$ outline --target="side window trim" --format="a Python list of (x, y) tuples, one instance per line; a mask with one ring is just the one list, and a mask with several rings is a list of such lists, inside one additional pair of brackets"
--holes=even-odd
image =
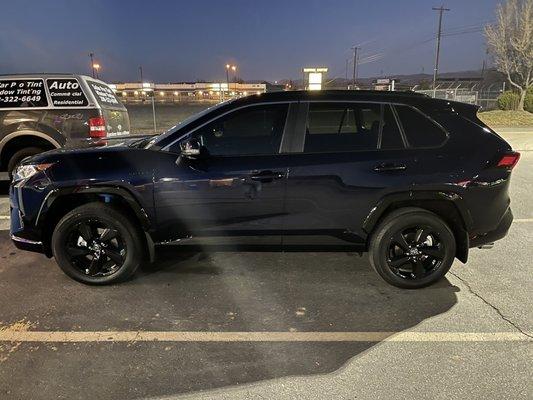
[[(179, 136), (179, 137), (163, 147), (160, 151), (167, 151), (168, 153), (170, 147), (179, 142), (191, 136), (195, 132), (200, 129), (211, 123), (216, 121), (230, 114), (244, 109), (264, 106), (285, 104), (287, 107), (287, 113), (280, 143), (280, 148), (278, 149), (278, 153), (271, 155), (279, 155), (285, 136), (289, 118), (290, 105), (293, 103), (297, 103), (297, 101), (281, 101), (279, 102), (266, 102), (250, 104), (245, 105), (227, 111), (221, 114), (216, 116), (200, 125), (194, 128), (188, 132)], [(242, 155), (220, 156), (215, 157), (234, 157), (255, 156), (259, 156), (256, 154), (252, 155)]]
[(399, 130), (402, 140), (405, 149), (409, 149), (411, 148), (406, 136), (403, 126), (397, 113), (396, 106), (391, 103), (387, 105), (389, 106), (391, 110)]
[(297, 134), (298, 119), (300, 102), (291, 102), (288, 106), (287, 115), (283, 131), (279, 149), (278, 154), (290, 153), (295, 143)]
[[(448, 141), (450, 136), (448, 131), (439, 123), (425, 113), (420, 110), (416, 107), (409, 104), (391, 104), (394, 111), (395, 117), (399, 126), (403, 137), (405, 133), (403, 125), (397, 113), (396, 107), (399, 106), (407, 107), (411, 109), (421, 115), (428, 120), (434, 125), (441, 131), (445, 134), (445, 140), (444, 140), (436, 146), (432, 146), (416, 147), (418, 149), (435, 149), (443, 147)], [(411, 146), (408, 142), (407, 137), (405, 137), (405, 140), (408, 145), (406, 148), (411, 149), (415, 148)]]
[(380, 117), (379, 128), (378, 133), (377, 146), (376, 146), (378, 150), (381, 150), (382, 140), (383, 135), (384, 119), (384, 110), (385, 104), (380, 104)]
[(307, 121), (309, 109), (309, 101), (300, 102), (298, 106), (298, 110), (294, 129), (292, 134), (293, 138), (291, 142), (290, 153), (303, 153), (304, 151)]

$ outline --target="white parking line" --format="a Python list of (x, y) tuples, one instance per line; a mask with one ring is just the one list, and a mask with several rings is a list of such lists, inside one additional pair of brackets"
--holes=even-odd
[(518, 332), (363, 332), (190, 332), (168, 331), (63, 331), (32, 331), (0, 330), (0, 342), (380, 342), (384, 341), (391, 342), (502, 342), (519, 341), (530, 342), (532, 339)]
[(522, 223), (533, 222), (533, 218), (524, 218), (522, 219), (514, 219), (513, 222), (518, 223)]

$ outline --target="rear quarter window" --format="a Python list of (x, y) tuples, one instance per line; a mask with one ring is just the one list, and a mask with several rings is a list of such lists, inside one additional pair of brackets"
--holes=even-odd
[(408, 106), (395, 106), (398, 116), (410, 147), (418, 148), (431, 147), (438, 147), (446, 141), (447, 135), (443, 129), (423, 113)]
[(0, 80), (0, 109), (13, 108), (28, 108), (47, 107), (48, 103), (44, 87), (44, 81), (41, 79), (16, 79), (12, 80)]
[(124, 108), (121, 102), (120, 102), (111, 88), (104, 84), (88, 80), (87, 83), (90, 89), (91, 90), (100, 106), (104, 108), (108, 107), (117, 108)]

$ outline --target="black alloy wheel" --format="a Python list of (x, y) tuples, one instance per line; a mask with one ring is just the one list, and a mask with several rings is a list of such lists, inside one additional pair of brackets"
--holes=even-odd
[(369, 246), (370, 260), (372, 265), (378, 274), (386, 281), (395, 286), (403, 288), (421, 288), (432, 284), (441, 279), (449, 270), (455, 257), (456, 247), (455, 238), (452, 231), (444, 221), (434, 213), (418, 208), (403, 208), (392, 212), (384, 218), (372, 235)]
[(107, 204), (95, 202), (82, 205), (67, 213), (57, 224), (52, 235), (52, 251), (59, 266), (70, 277), (84, 283), (91, 284), (109, 284), (125, 280), (135, 272), (144, 258), (144, 244), (142, 240), (142, 233), (131, 218), (112, 206)]
[(69, 258), (69, 262), (82, 273), (92, 277), (107, 276), (117, 272), (123, 265), (126, 257), (127, 249), (125, 242), (116, 228), (109, 226), (102, 221), (91, 219), (81, 221), (77, 224), (71, 227), (67, 235), (66, 252)]
[(445, 251), (437, 233), (429, 226), (414, 226), (397, 232), (390, 240), (387, 263), (392, 272), (404, 279), (421, 279), (428, 276), (442, 264), (445, 255)]

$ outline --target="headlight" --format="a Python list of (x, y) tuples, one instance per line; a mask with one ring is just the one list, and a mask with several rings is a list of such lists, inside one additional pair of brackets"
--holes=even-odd
[(37, 164), (21, 165), (17, 167), (13, 175), (13, 182), (15, 182), (29, 179), (30, 178), (39, 172), (44, 171), (53, 165), (53, 163), (44, 163), (42, 164)]

